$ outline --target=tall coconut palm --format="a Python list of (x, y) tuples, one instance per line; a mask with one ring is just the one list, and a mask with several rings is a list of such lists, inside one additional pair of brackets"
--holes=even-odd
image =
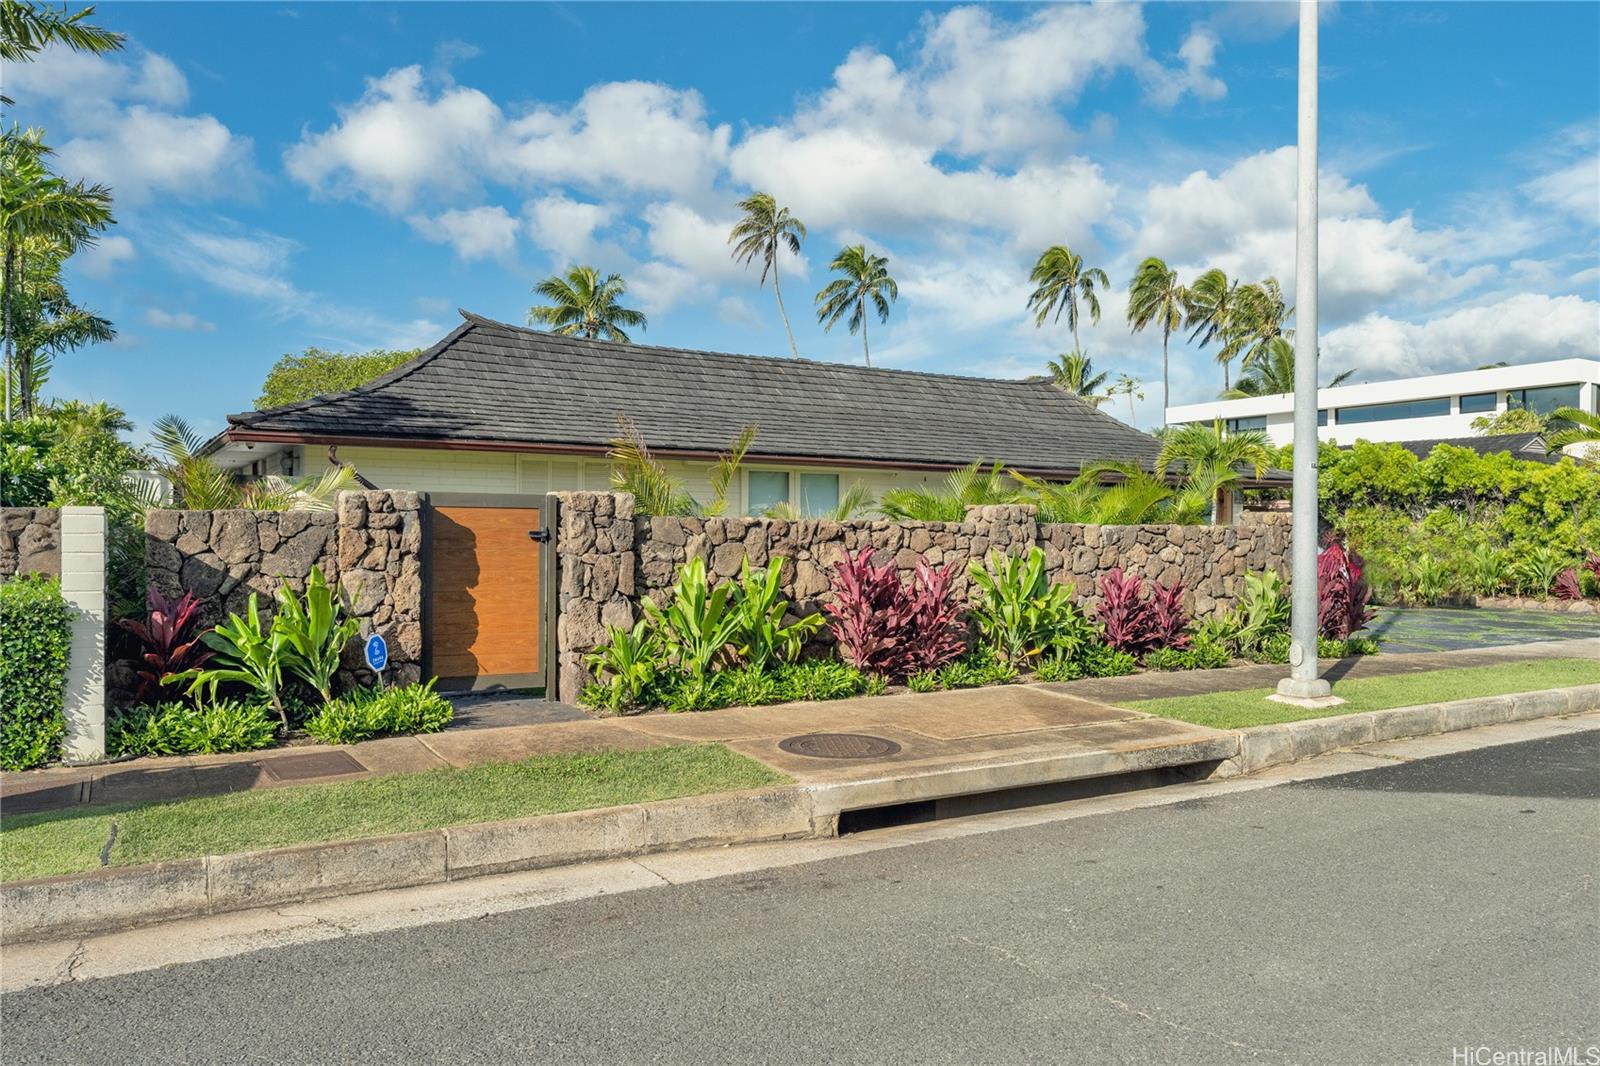
[(1237, 281), (1230, 280), (1222, 270), (1213, 268), (1200, 275), (1189, 289), (1189, 298), (1186, 304), (1186, 328), (1191, 330), (1190, 340), (1203, 348), (1214, 342), (1221, 344), (1217, 360), (1224, 368), (1224, 389), (1230, 385), (1229, 365), (1238, 353), (1229, 349), (1228, 343), (1238, 326), (1241, 288)]
[(827, 332), (843, 317), (849, 313), (848, 326), (852, 335), (859, 330), (862, 336), (865, 364), (871, 366), (867, 334), (867, 307), (869, 300), (881, 322), (888, 322), (889, 304), (897, 299), (898, 291), (897, 283), (887, 270), (887, 257), (867, 253), (863, 244), (843, 248), (829, 264), (829, 269), (845, 276), (833, 280), (815, 296), (818, 320)]
[(109, 320), (74, 303), (60, 280), (61, 256), (45, 251), (37, 251), (23, 256), (25, 267), (16, 280), (16, 295), (11, 302), (14, 351), (13, 405), (25, 417), (33, 416), (39, 394), (56, 356), (86, 344), (107, 342), (116, 338), (116, 331)]
[(1098, 323), (1101, 313), (1096, 287), (1109, 288), (1108, 276), (1099, 268), (1086, 266), (1082, 258), (1065, 245), (1056, 245), (1044, 250), (1029, 275), (1036, 287), (1028, 299), (1027, 307), (1035, 312), (1036, 326), (1042, 326), (1049, 317), (1058, 320), (1064, 312), (1073, 335), (1075, 351), (1083, 351), (1079, 336), (1079, 301), (1081, 297), (1088, 311), (1091, 322)]
[(626, 292), (626, 283), (620, 275), (610, 274), (602, 278), (592, 266), (572, 266), (563, 276), (551, 276), (535, 286), (533, 292), (550, 300), (551, 304), (531, 307), (527, 316), (529, 324), (545, 324), (558, 334), (627, 343), (631, 338), (622, 327), (647, 328), (647, 318), (643, 312), (621, 306), (618, 301)]
[(1125, 373), (1121, 373), (1116, 382), (1107, 392), (1109, 396), (1124, 395), (1128, 397), (1130, 413), (1129, 425), (1133, 425), (1135, 417), (1134, 404), (1135, 399), (1143, 400), (1145, 396), (1142, 386), (1143, 382)]
[(1153, 324), (1160, 328), (1163, 340), (1162, 365), (1163, 410), (1162, 423), (1166, 425), (1166, 409), (1170, 406), (1169, 361), (1168, 349), (1171, 334), (1182, 326), (1190, 293), (1179, 281), (1177, 272), (1169, 268), (1162, 259), (1152, 256), (1142, 260), (1130, 282), (1127, 315), (1132, 331), (1138, 333)]
[(762, 265), (760, 284), (764, 285), (769, 271), (772, 277), (776, 302), (790, 343), (792, 356), (798, 359), (798, 352), (782, 300), (778, 263), (779, 247), (787, 247), (792, 254), (798, 255), (807, 233), (804, 223), (791, 215), (787, 207), (779, 207), (773, 196), (764, 192), (755, 192), (737, 205), (744, 214), (729, 234), (728, 243), (733, 244), (732, 255), (735, 260), (747, 266), (759, 257)]
[(1095, 373), (1091, 358), (1080, 352), (1064, 353), (1047, 364), (1048, 378), (1058, 387), (1096, 408), (1110, 399), (1109, 394), (1101, 391), (1109, 377), (1108, 373)]
[[(1277, 337), (1268, 343), (1265, 354), (1257, 358), (1241, 376), (1232, 388), (1223, 393), (1223, 398), (1227, 399), (1286, 394), (1294, 392), (1295, 354), (1293, 345), (1286, 337)], [(1353, 374), (1354, 370), (1347, 370), (1337, 375), (1329, 382), (1328, 387), (1340, 385)]]
[(0, 241), (4, 275), (0, 277), (0, 298), (3, 302), (3, 338), (6, 390), (5, 417), (9, 421), (14, 347), (13, 310), (26, 266), (26, 254), (30, 246), (46, 245), (63, 258), (94, 242), (103, 230), (113, 224), (110, 190), (104, 186), (70, 182), (50, 171), (45, 159), (52, 152), (42, 141), (42, 132), (31, 128), (22, 132), (14, 128), (0, 133)]
[(1227, 353), (1229, 358), (1241, 357), (1241, 370), (1245, 371), (1261, 360), (1269, 357), (1273, 341), (1280, 339), (1292, 339), (1294, 331), (1285, 326), (1294, 309), (1286, 305), (1278, 281), (1269, 276), (1262, 283), (1243, 286), (1238, 291), (1234, 310), (1221, 354)]
[[(51, 44), (59, 44), (76, 51), (99, 54), (122, 49), (124, 36), (84, 22), (96, 10), (91, 6), (69, 15), (64, 6), (59, 11), (47, 5), (11, 0), (0, 0), (0, 62), (12, 64), (28, 62)], [(14, 101), (0, 93), (0, 104), (9, 107)]]

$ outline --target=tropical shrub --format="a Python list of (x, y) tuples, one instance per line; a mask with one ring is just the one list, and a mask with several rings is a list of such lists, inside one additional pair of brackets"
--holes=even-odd
[(61, 596), (59, 580), (39, 575), (22, 575), (0, 585), (0, 769), (11, 771), (35, 767), (59, 758), (66, 727), (64, 712), (64, 690), (70, 650), (72, 609)]
[(733, 653), (739, 660), (759, 670), (780, 662), (793, 662), (807, 641), (822, 625), (822, 615), (813, 613), (787, 625), (782, 624), (790, 602), (780, 598), (780, 573), (784, 559), (775, 556), (764, 570), (752, 573), (747, 556), (742, 564), (741, 576), (732, 611), (734, 622), (730, 634)]
[(1157, 647), (1181, 649), (1188, 647), (1191, 639), (1188, 630), (1192, 622), (1191, 614), (1183, 602), (1185, 587), (1181, 580), (1168, 585), (1152, 581), (1150, 597), (1151, 631)]
[(1584, 594), (1579, 580), (1577, 568), (1567, 567), (1558, 574), (1551, 587), (1551, 593), (1555, 598), (1565, 600), (1577, 600), (1582, 599)]
[(449, 701), (434, 691), (436, 677), (426, 683), (402, 686), (359, 688), (324, 704), (304, 722), (306, 733), (328, 744), (347, 744), (377, 737), (437, 732), (445, 728), (453, 718), (453, 708)]
[(114, 757), (229, 753), (266, 748), (274, 742), (276, 729), (269, 708), (262, 703), (223, 699), (196, 705), (178, 702), (138, 705), (115, 712), (107, 721), (107, 754)]
[(1077, 660), (1085, 677), (1109, 677), (1126, 675), (1136, 672), (1138, 665), (1138, 659), (1130, 653), (1118, 650), (1105, 643), (1094, 643), (1086, 647), (1079, 655)]
[(713, 587), (708, 579), (704, 560), (695, 556), (681, 568), (664, 609), (647, 597), (641, 605), (647, 620), (660, 639), (668, 659), (691, 678), (704, 678), (744, 622), (729, 604), (734, 588), (728, 584)]
[(948, 663), (937, 672), (940, 687), (948, 689), (970, 688), (1013, 682), (1018, 676), (1017, 666), (1012, 662), (1001, 658), (988, 649), (980, 649)]
[(1406, 601), (1424, 604), (1436, 603), (1455, 590), (1457, 578), (1455, 570), (1431, 552), (1424, 551), (1415, 556), (1401, 586)]
[(1157, 646), (1150, 602), (1143, 594), (1142, 582), (1137, 576), (1125, 574), (1119, 566), (1100, 577), (1099, 586), (1101, 601), (1094, 609), (1104, 632), (1106, 642), (1115, 649), (1137, 655)]
[(1513, 581), (1520, 593), (1532, 596), (1545, 596), (1550, 592), (1558, 576), (1567, 567), (1567, 560), (1561, 553), (1547, 546), (1541, 545), (1530, 548), (1521, 554), (1513, 564), (1511, 570)]
[(868, 676), (858, 668), (838, 660), (818, 658), (806, 661), (784, 664), (775, 671), (778, 701), (817, 701), (838, 699), (865, 693), (868, 685)]
[(1362, 577), (1363, 569), (1361, 556), (1347, 551), (1340, 542), (1334, 541), (1327, 546), (1318, 559), (1319, 630), (1322, 636), (1338, 640), (1344, 639), (1367, 624), (1373, 616), (1368, 607), (1370, 592)]
[(1072, 585), (1051, 583), (1045, 569), (1045, 553), (1034, 546), (1025, 557), (1009, 557), (991, 550), (985, 567), (974, 560), (968, 565), (971, 582), (970, 613), (985, 646), (1000, 660), (1022, 667), (1053, 649), (1070, 650), (1092, 636), (1092, 627), (1071, 600)]
[(585, 664), (597, 679), (579, 698), (586, 705), (617, 712), (645, 703), (647, 694), (665, 663), (664, 651), (658, 634), (651, 630), (646, 619), (641, 618), (629, 631), (608, 625), (606, 642), (585, 657)]
[(318, 567), (313, 566), (307, 579), (304, 597), (297, 596), (286, 583), (279, 589), (277, 611), (272, 622), (273, 635), (281, 635), (284, 666), (312, 687), (325, 703), (332, 699), (332, 682), (338, 670), (344, 647), (360, 628), (359, 620), (344, 616), (343, 604)]
[(920, 557), (909, 583), (902, 582), (892, 561), (874, 567), (871, 561), (873, 549), (866, 547), (852, 557), (847, 555), (835, 569), (832, 602), (823, 607), (841, 655), (856, 668), (894, 679), (936, 669), (959, 655), (965, 649), (966, 631), (952, 587), (953, 574), (950, 568), (936, 568)]
[(264, 627), (260, 617), (257, 594), (250, 593), (245, 616), (231, 614), (226, 621), (203, 634), (201, 639), (212, 652), (212, 665), (202, 665), (165, 677), (162, 684), (176, 684), (188, 680), (187, 694), (194, 698), (204, 689), (210, 702), (216, 703), (218, 687), (224, 683), (237, 683), (248, 689), (277, 712), (283, 731), (288, 731), (289, 721), (283, 691), (284, 633), (276, 627)]
[(164, 678), (204, 664), (211, 656), (194, 630), (199, 619), (199, 603), (192, 591), (187, 591), (174, 602), (153, 585), (147, 589), (147, 616), (145, 620), (120, 619), (118, 625), (137, 639), (141, 645), (135, 697), (143, 702), (157, 694)]
[(1496, 595), (1503, 587), (1507, 576), (1508, 564), (1504, 553), (1487, 542), (1481, 542), (1463, 554), (1463, 570), (1466, 584), (1475, 595), (1484, 597)]

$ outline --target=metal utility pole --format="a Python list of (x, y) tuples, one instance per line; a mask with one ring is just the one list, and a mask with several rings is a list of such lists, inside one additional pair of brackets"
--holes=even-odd
[(1298, 142), (1297, 146), (1296, 331), (1294, 415), (1290, 677), (1280, 680), (1278, 696), (1294, 700), (1323, 700), (1331, 695), (1331, 684), (1318, 676), (1317, 645), (1318, 627), (1317, 348), (1318, 326), (1318, 0), (1299, 0)]

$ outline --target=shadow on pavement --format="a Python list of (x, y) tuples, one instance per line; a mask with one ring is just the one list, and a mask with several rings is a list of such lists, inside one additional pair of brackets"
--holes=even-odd
[(1591, 731), (1413, 761), (1395, 766), (1296, 783), (1294, 788), (1454, 794), (1585, 800), (1600, 800), (1600, 731)]

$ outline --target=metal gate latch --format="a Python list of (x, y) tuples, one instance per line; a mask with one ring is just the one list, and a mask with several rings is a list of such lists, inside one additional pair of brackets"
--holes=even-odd
[(527, 532), (530, 539), (536, 542), (545, 543), (550, 541), (550, 535), (549, 531), (543, 530), (531, 530)]

